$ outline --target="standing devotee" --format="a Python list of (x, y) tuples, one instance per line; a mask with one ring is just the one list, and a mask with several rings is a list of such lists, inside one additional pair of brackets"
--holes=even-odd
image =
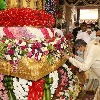
[(90, 40), (94, 40), (96, 37), (96, 31), (91, 29), (93, 28), (92, 25), (93, 24), (87, 24), (87, 32), (90, 37)]
[(87, 32), (87, 28), (86, 24), (81, 24), (81, 29), (78, 33), (76, 37), (76, 41), (78, 39), (83, 39), (86, 43), (90, 42), (91, 39), (90, 38), (89, 34)]
[(75, 24), (75, 28), (74, 28), (72, 33), (75, 39), (76, 39), (76, 37), (78, 33), (79, 30), (80, 32), (81, 28), (79, 27), (79, 23), (77, 21)]
[[(78, 39), (82, 39), (87, 43), (88, 43), (93, 40), (96, 39), (96, 31), (94, 30), (92, 30), (92, 25), (90, 24), (85, 25), (87, 26), (82, 26), (81, 29), (83, 30), (79, 31), (79, 32), (77, 36), (76, 41)], [(85, 28), (85, 29), (84, 30), (84, 28)]]

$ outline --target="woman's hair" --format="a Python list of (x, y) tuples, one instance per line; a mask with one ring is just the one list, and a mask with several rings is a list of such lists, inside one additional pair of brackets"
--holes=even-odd
[(75, 49), (76, 48), (82, 46), (86, 46), (87, 44), (84, 40), (80, 39), (77, 39), (74, 44)]

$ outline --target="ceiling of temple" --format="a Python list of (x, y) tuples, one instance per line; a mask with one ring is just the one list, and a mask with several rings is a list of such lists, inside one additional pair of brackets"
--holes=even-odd
[(71, 5), (80, 6), (95, 5), (100, 5), (100, 0), (66, 0), (67, 4)]

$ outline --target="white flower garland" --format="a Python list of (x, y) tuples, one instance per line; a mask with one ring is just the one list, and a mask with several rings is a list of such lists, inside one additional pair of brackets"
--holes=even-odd
[(59, 82), (58, 74), (57, 70), (53, 72), (52, 71), (49, 75), (49, 79), (50, 78), (52, 77), (53, 79), (53, 83), (52, 83), (50, 88), (51, 92), (51, 98), (52, 98), (58, 86), (58, 80)]
[(32, 85), (32, 81), (24, 80), (26, 79), (16, 78), (17, 77), (13, 78), (13, 84), (14, 88), (13, 92), (15, 93), (16, 99), (21, 100), (27, 100), (28, 98), (27, 99), (28, 95), (29, 87), (30, 86)]

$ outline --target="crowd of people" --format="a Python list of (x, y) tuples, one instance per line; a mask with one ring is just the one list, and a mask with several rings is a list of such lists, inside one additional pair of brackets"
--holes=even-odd
[(73, 29), (72, 34), (73, 34), (75, 39), (77, 40), (78, 39), (83, 39), (86, 43), (90, 42), (90, 41), (95, 39), (97, 34), (96, 34), (99, 30), (97, 21), (94, 25), (93, 23), (88, 24), (84, 22), (79, 25), (79, 24), (77, 21), (75, 24), (75, 28)]

